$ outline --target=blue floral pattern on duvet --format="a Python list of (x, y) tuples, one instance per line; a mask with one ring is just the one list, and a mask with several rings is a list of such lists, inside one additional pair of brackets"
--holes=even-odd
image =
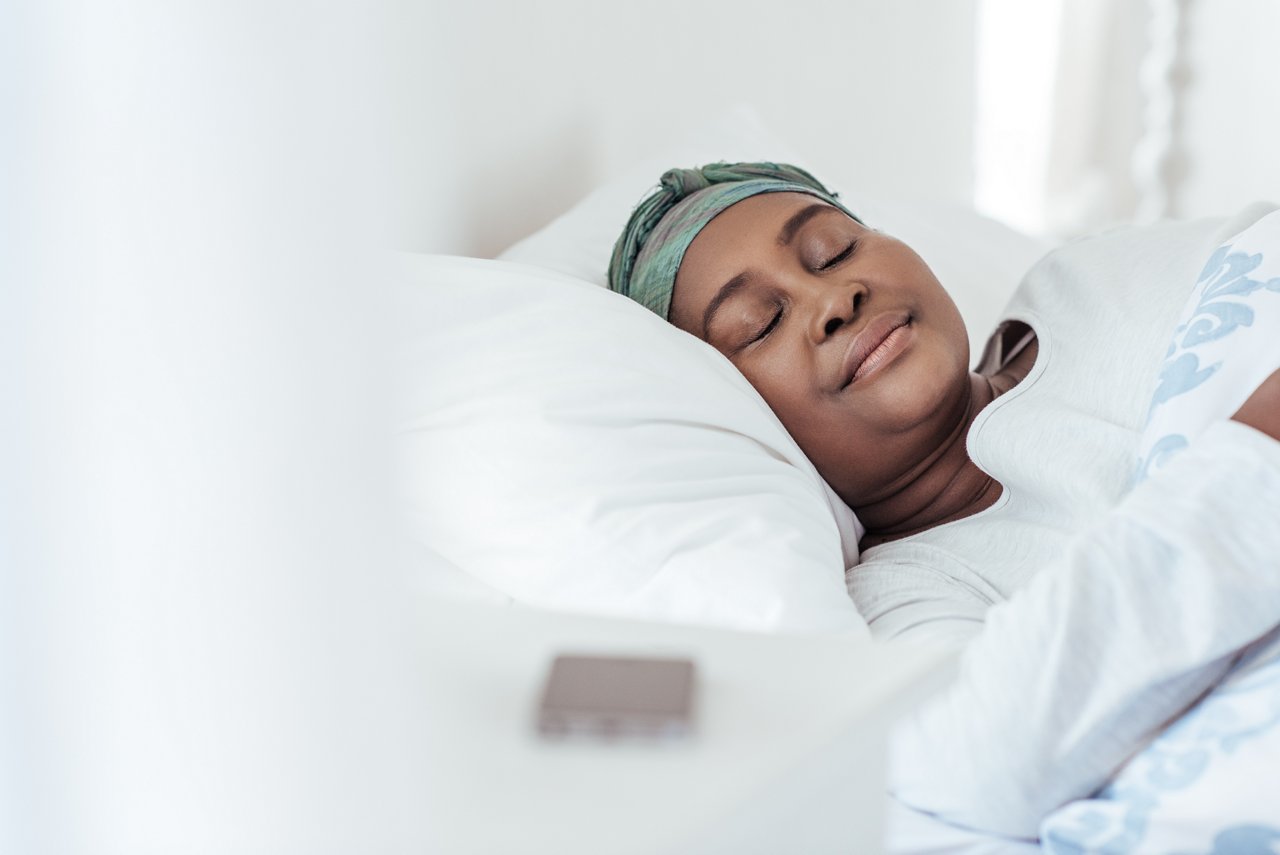
[[(1164, 361), (1159, 371), (1158, 384), (1148, 410), (1148, 424), (1163, 405), (1198, 388), (1216, 374), (1222, 366), (1221, 360), (1202, 363), (1204, 345), (1221, 340), (1254, 323), (1256, 312), (1247, 299), (1262, 291), (1280, 293), (1280, 277), (1263, 280), (1249, 277), (1264, 263), (1264, 254), (1234, 251), (1231, 243), (1218, 248), (1209, 259), (1198, 278), (1193, 294), (1199, 295), (1192, 314), (1176, 327)], [(1171, 432), (1160, 437), (1144, 451), (1136, 469), (1134, 483), (1145, 480), (1153, 468), (1163, 465), (1176, 453), (1189, 445), (1189, 438), (1182, 432)]]

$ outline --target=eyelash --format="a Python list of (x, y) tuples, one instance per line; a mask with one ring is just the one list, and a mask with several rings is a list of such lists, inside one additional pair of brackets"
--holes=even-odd
[(781, 319), (783, 310), (780, 306), (770, 321), (749, 343), (754, 343), (763, 339), (777, 326)]
[(855, 239), (842, 251), (821, 265), (818, 269), (824, 271), (840, 263), (852, 255), (857, 248), (859, 242)]

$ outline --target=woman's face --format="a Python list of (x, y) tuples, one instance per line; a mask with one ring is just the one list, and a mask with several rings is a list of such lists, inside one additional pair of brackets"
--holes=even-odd
[(676, 279), (670, 313), (672, 323), (713, 345), (730, 359), (761, 394), (831, 486), (854, 508), (890, 497), (926, 467), (966, 405), (969, 387), (967, 334), (957, 308), (923, 260), (905, 244), (859, 224), (837, 208), (803, 193), (773, 192), (749, 197), (721, 213), (700, 232), (686, 252)]

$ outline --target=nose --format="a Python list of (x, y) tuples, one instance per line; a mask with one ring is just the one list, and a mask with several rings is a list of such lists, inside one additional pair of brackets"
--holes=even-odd
[(814, 309), (811, 321), (811, 336), (815, 342), (824, 341), (846, 324), (852, 322), (858, 315), (865, 302), (868, 288), (860, 282), (838, 284), (824, 283), (818, 286), (814, 296)]

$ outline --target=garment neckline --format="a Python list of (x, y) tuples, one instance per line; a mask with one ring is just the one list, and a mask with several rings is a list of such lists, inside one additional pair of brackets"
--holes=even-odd
[[(1052, 349), (1051, 341), (1043, 335), (1044, 325), (1035, 313), (1023, 310), (1010, 313), (1000, 318), (996, 328), (1011, 321), (1018, 321), (1027, 325), (1031, 333), (1024, 340), (1034, 337), (1038, 347), (1036, 358), (1026, 375), (1011, 388), (993, 399), (975, 417), (966, 436), (966, 448), (972, 462), (990, 476), (990, 471), (974, 453), (975, 439), (982, 431), (993, 414), (1024, 393), (1037, 382), (1047, 366)], [(1008, 505), (1010, 498), (1010, 492), (1006, 484), (1001, 483), (1001, 494), (991, 505), (970, 515), (946, 522), (909, 536), (881, 543), (861, 550), (859, 562), (868, 555), (883, 548), (905, 545), (924, 545), (916, 542), (932, 533), (964, 523), (972, 522), (996, 513)], [(1008, 358), (1012, 359), (1025, 343), (1021, 339)], [(849, 570), (856, 571), (856, 564)]]
[[(1013, 321), (1024, 323), (1029, 327), (1031, 335), (1037, 343), (1037, 354), (1034, 362), (1024, 377), (1011, 388), (997, 396), (980, 411), (970, 426), (966, 441), (971, 460), (984, 471), (988, 471), (974, 455), (973, 441), (983, 430), (992, 415), (1026, 392), (1042, 375), (1050, 359), (1053, 348), (1051, 338), (1045, 335), (1046, 326), (1035, 313), (1024, 310), (1010, 313), (1001, 318), (997, 326)], [(998, 506), (1007, 494), (1007, 490), (993, 507)], [(992, 508), (987, 509), (963, 519), (970, 519)], [(1025, 338), (1017, 345), (1025, 349)], [(1016, 350), (1009, 358), (1016, 356)]]

